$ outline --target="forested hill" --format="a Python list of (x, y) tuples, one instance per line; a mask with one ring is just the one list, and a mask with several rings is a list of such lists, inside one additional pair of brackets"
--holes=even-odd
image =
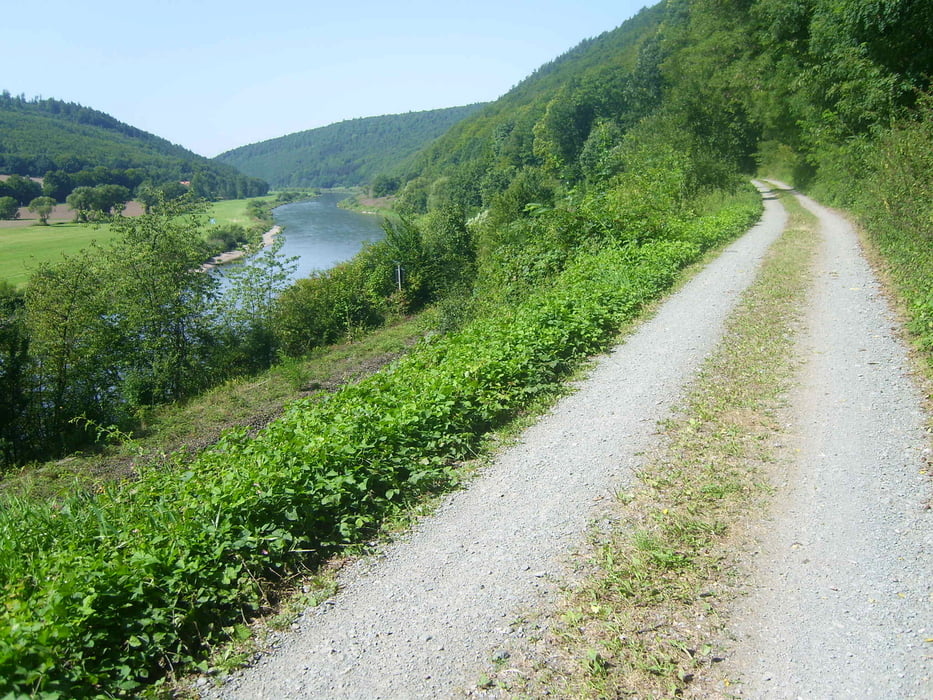
[(355, 119), (292, 134), (235, 149), (217, 156), (216, 160), (235, 166), (244, 173), (268, 181), (273, 187), (308, 186), (326, 187), (360, 185), (368, 182), (377, 175), (394, 171), (411, 156), (448, 130), (453, 125), (481, 109), (484, 105), (479, 103), (459, 107)]
[(713, 177), (726, 171), (752, 173), (759, 166), (848, 204), (862, 179), (882, 166), (874, 160), (886, 138), (901, 128), (915, 128), (928, 117), (926, 93), (933, 70), (933, 4), (914, 0), (668, 0), (645, 10), (615, 30), (586, 41), (538, 71), (479, 114), (456, 125), (421, 154), (408, 174), (399, 205), (417, 213), (448, 203), (479, 212), (510, 187), (538, 201), (548, 192), (581, 185), (628, 169), (620, 152), (638, 139), (673, 149)]
[(0, 173), (42, 177), (51, 172), (73, 175), (102, 168), (110, 174), (110, 180), (92, 184), (124, 184), (123, 180), (139, 185), (143, 180), (158, 185), (169, 182), (190, 181), (194, 191), (209, 199), (260, 195), (269, 189), (263, 181), (245, 176), (232, 166), (216, 162), (152, 134), (121, 122), (107, 114), (78, 104), (52, 99), (29, 99), (2, 91), (0, 95)]

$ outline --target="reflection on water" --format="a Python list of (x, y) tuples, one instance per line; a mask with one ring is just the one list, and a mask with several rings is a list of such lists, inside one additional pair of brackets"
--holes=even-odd
[(337, 203), (348, 195), (335, 193), (325, 193), (313, 200), (288, 204), (277, 208), (273, 211), (275, 223), (284, 227), (283, 244), (280, 254), (284, 257), (298, 256), (295, 278), (307, 277), (313, 271), (325, 270), (356, 255), (366, 242), (374, 242), (385, 237), (381, 226), (382, 218), (349, 211), (337, 207)]

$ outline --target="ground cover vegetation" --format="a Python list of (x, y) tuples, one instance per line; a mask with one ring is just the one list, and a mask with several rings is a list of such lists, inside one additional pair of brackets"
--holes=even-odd
[[(171, 400), (199, 386), (220, 357), (224, 366), (303, 353), (430, 304), (438, 310), (440, 333), (368, 379), (296, 403), (254, 438), (235, 430), (196, 458), (178, 456), (127, 481), (53, 500), (8, 497), (0, 508), (0, 580), (5, 604), (0, 621), (0, 677), (3, 691), (70, 696), (132, 692), (184, 663), (199, 663), (207, 647), (241, 632), (239, 625), (271, 603), (282, 580), (371, 533), (381, 520), (424, 493), (456, 484), (458, 462), (475, 454), (484, 433), (502, 425), (615, 338), (618, 328), (674, 282), (680, 269), (749, 225), (761, 207), (741, 178), (759, 165), (865, 212), (868, 229), (887, 245), (920, 334), (930, 290), (918, 275), (928, 259), (929, 174), (928, 58), (912, 39), (932, 26), (927, 5), (906, 0), (847, 1), (677, 0), (644, 11), (618, 29), (581, 44), (436, 141), (399, 177), (398, 216), (386, 222), (386, 238), (346, 264), (232, 310), (227, 328), (202, 324), (204, 277), (191, 272), (194, 257), (179, 218), (157, 210), (127, 229), (125, 255), (141, 264), (140, 284), (115, 284), (95, 257), (72, 268), (48, 269), (21, 296), (4, 296), (3, 382), (41, 375), (42, 408), (61, 425), (53, 440), (69, 437), (78, 409), (97, 426), (107, 426), (133, 406)], [(254, 277), (275, 283), (284, 263), (261, 259)], [(116, 303), (92, 290), (110, 288), (127, 298)], [(122, 355), (109, 359), (105, 346), (115, 336)], [(79, 358), (99, 354), (109, 361), (87, 366)], [(164, 241), (176, 252), (155, 255)]]

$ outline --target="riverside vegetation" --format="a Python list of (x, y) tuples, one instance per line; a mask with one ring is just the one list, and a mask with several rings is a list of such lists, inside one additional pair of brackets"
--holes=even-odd
[[(927, 96), (933, 42), (915, 39), (933, 26), (928, 5), (906, 1), (671, 0), (644, 11), (618, 29), (587, 41), (540, 70), (480, 113), (458, 124), (397, 175), (396, 218), (386, 224), (386, 238), (347, 264), (241, 307), (226, 327), (210, 325), (190, 303), (204, 277), (187, 277), (191, 212), (159, 212), (126, 230), (134, 243), (123, 252), (157, 269), (156, 243), (172, 240), (174, 287), (156, 273), (144, 285), (119, 287), (128, 304), (103, 314), (98, 289), (112, 289), (89, 257), (36, 278), (23, 299), (11, 296), (4, 333), (4, 381), (24, 381), (41, 368), (49, 398), (39, 405), (65, 419), (87, 415), (82, 426), (121, 424), (148, 403), (181, 399), (222, 366), (253, 372), (249, 363), (301, 356), (316, 347), (432, 305), (439, 311), (438, 331), (394, 364), (357, 383), (296, 402), (256, 436), (235, 430), (193, 459), (180, 453), (126, 481), (52, 500), (7, 496), (0, 511), (0, 586), (5, 600), (0, 625), (0, 692), (65, 697), (131, 694), (182, 665), (201, 664), (209, 647), (242, 634), (249, 619), (269, 606), (288, 577), (369, 536), (380, 523), (424, 494), (455, 485), (460, 461), (474, 456), (484, 434), (518, 416), (531, 400), (545, 396), (588, 355), (610, 345), (620, 327), (673, 283), (680, 269), (750, 225), (761, 207), (743, 175), (759, 166), (852, 208), (885, 253), (921, 347), (931, 348), (933, 304), (929, 296), (932, 108)], [(40, 309), (62, 308), (61, 299), (70, 301), (77, 334), (63, 343), (51, 331), (63, 325), (28, 319)], [(253, 276), (274, 291), (278, 263), (269, 258)], [(116, 358), (106, 355), (107, 343), (120, 328), (130, 329)], [(165, 309), (180, 310), (163, 329), (149, 326), (147, 310), (160, 320)], [(25, 347), (21, 328), (45, 329), (47, 335)], [(58, 303), (29, 307), (45, 287)], [(399, 290), (397, 264), (406, 272)]]

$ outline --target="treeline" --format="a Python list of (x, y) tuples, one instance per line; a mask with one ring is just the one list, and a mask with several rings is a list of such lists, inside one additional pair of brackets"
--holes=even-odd
[(399, 188), (396, 209), (414, 216), (442, 208), (460, 209), (468, 216), (483, 211), (500, 222), (520, 220), (528, 203), (545, 204), (608, 177), (632, 175), (630, 168), (615, 155), (629, 133), (639, 130), (645, 140), (686, 153), (699, 164), (697, 186), (726, 182), (734, 171), (773, 174), (858, 213), (891, 258), (923, 345), (933, 348), (933, 307), (927, 282), (933, 272), (928, 251), (933, 217), (928, 138), (931, 132), (930, 77), (933, 73), (933, 5), (912, 0), (670, 0), (643, 11), (622, 26), (585, 42), (543, 67), (477, 116), (460, 122), (421, 153), (399, 179), (382, 177), (373, 182), (381, 190)]
[(23, 292), (0, 281), (0, 444), (0, 461), (4, 466), (60, 455), (87, 445), (98, 426), (132, 426), (134, 411), (146, 404), (182, 399), (227, 375), (250, 365), (252, 358), (221, 322), (222, 310), (213, 303), (217, 281), (199, 268), (212, 252), (200, 207), (186, 197), (156, 205), (142, 217), (113, 217), (110, 224), (118, 233), (118, 241), (110, 247), (93, 247), (74, 257), (38, 268)]
[(219, 155), (215, 160), (232, 165), (243, 172), (266, 181), (276, 188), (355, 186), (368, 183), (373, 177), (383, 172), (396, 169), (407, 159), (459, 121), (479, 111), (485, 105), (475, 104), (466, 106), (394, 115), (354, 119), (241, 147)]
[[(244, 175), (235, 168), (195, 154), (166, 140), (125, 124), (104, 113), (77, 104), (51, 99), (15, 97), (4, 91), (0, 93), (0, 173), (46, 178), (50, 172), (77, 179), (70, 188), (108, 184), (132, 188), (144, 181), (159, 186), (169, 183), (188, 182), (196, 195), (209, 200), (256, 196), (268, 193), (268, 184), (261, 180)], [(56, 194), (46, 194), (63, 202), (71, 190), (64, 192), (65, 185), (59, 182)], [(110, 172), (110, 180), (100, 181), (100, 171)], [(135, 180), (137, 184), (129, 185), (119, 179)], [(97, 179), (92, 184), (81, 179)]]

